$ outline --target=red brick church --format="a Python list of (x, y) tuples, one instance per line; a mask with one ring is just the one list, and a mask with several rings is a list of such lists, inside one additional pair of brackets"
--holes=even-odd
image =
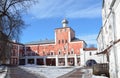
[[(19, 45), (23, 48), (23, 51), (15, 51), (20, 53), (17, 53), (19, 58), (20, 59), (14, 60), (15, 61), (14, 63), (13, 60), (11, 60), (11, 64), (21, 64), (19, 65), (30, 64), (42, 65), (59, 66), (79, 66), (81, 64), (80, 61), (81, 57), (80, 59), (80, 54), (81, 54), (80, 50), (86, 47), (86, 44), (84, 40), (81, 40), (75, 37), (75, 32), (72, 28), (68, 26), (68, 22), (66, 19), (62, 20), (62, 27), (58, 28), (55, 29), (55, 40), (43, 40), (31, 42), (28, 43), (23, 45)], [(15, 62), (17, 61), (17, 63)]]

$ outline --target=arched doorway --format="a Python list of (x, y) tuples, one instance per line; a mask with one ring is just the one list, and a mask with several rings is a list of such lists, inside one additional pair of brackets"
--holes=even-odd
[(91, 59), (86, 62), (86, 66), (93, 66), (94, 64), (98, 64), (97, 63), (95, 60)]

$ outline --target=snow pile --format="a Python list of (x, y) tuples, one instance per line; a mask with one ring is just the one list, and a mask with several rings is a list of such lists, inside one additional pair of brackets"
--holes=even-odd
[[(5, 77), (7, 73), (7, 67), (3, 68), (5, 67), (4, 66), (0, 66), (0, 78), (5, 78)], [(2, 69), (4, 68), (4, 70)]]
[(107, 77), (101, 76), (97, 76), (93, 75), (92, 78), (109, 78)]
[(3, 67), (4, 66), (0, 66), (0, 71), (2, 71)]
[(33, 73), (37, 75), (38, 76), (42, 76), (40, 75), (45, 76), (48, 78), (55, 78), (65, 74), (75, 69), (75, 67), (65, 67), (57, 66), (59, 67), (53, 66), (44, 66), (30, 65), (26, 65), (24, 66), (20, 66), (21, 68), (31, 73)]

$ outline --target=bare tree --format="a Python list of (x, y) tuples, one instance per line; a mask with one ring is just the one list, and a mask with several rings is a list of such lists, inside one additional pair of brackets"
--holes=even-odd
[(22, 12), (25, 12), (29, 7), (35, 3), (36, 3), (37, 0), (0, 0), (0, 60), (5, 60), (10, 58), (10, 41), (14, 40), (19, 41), (19, 37), (21, 32), (22, 32), (22, 30), (25, 26), (25, 24), (21, 16)]

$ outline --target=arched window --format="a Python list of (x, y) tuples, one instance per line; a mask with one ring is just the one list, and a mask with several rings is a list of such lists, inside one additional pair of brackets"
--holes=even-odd
[(67, 43), (67, 40), (65, 40), (65, 43)]
[(70, 52), (68, 52), (68, 55), (70, 55)]
[(60, 40), (58, 40), (58, 44), (60, 44)]
[(64, 40), (62, 40), (62, 43), (64, 43)]
[(54, 53), (52, 52), (50, 52), (50, 55), (54, 55)]
[(74, 54), (74, 49), (71, 49), (71, 54)]
[(61, 50), (59, 50), (58, 53), (58, 55), (61, 55)]
[(45, 55), (45, 52), (43, 50), (43, 55)]

